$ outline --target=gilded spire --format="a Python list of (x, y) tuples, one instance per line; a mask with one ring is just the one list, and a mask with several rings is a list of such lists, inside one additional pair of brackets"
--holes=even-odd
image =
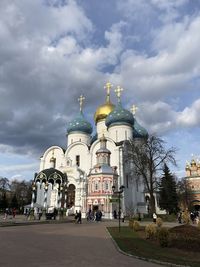
[(80, 106), (80, 112), (82, 112), (83, 102), (85, 99), (86, 98), (82, 95), (80, 95), (80, 97), (78, 99)]
[(116, 96), (117, 94), (118, 102), (120, 102), (121, 98), (121, 93), (123, 90), (124, 89), (119, 86), (117, 86), (117, 88), (115, 90)]
[(136, 113), (138, 108), (136, 105), (132, 105), (132, 108), (131, 106), (130, 110), (132, 113), (134, 117)]
[(110, 91), (113, 85), (109, 82), (107, 82), (104, 87), (104, 90), (105, 88), (107, 92), (106, 101), (108, 104), (110, 101)]

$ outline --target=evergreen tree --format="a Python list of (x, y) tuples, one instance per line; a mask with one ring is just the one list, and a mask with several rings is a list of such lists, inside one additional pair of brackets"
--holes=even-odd
[(15, 193), (11, 201), (11, 208), (18, 208), (18, 201)]
[(4, 191), (3, 193), (0, 200), (0, 209), (2, 210), (6, 210), (4, 209), (8, 208), (8, 203), (7, 199), (6, 194)]
[(163, 174), (163, 175), (161, 179), (160, 188), (160, 199), (159, 204), (161, 209), (165, 209), (169, 214), (174, 213), (176, 213), (178, 210), (178, 197), (176, 189), (176, 182), (174, 177), (171, 173), (167, 165), (165, 164), (164, 163)]

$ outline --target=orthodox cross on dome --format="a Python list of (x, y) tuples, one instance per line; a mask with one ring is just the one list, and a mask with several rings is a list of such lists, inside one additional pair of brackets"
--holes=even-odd
[(132, 105), (131, 109), (130, 110), (135, 117), (136, 111), (137, 113), (138, 107), (136, 105)]
[(80, 112), (82, 112), (83, 102), (85, 99), (86, 98), (82, 95), (81, 94), (79, 98), (78, 99), (78, 100), (80, 104)]
[(117, 86), (117, 89), (116, 87), (115, 92), (118, 98), (118, 102), (120, 102), (121, 94), (121, 93), (123, 90), (124, 89), (119, 86)]
[(110, 102), (110, 91), (113, 86), (110, 82), (107, 82), (104, 87), (106, 89), (107, 93), (106, 102)]

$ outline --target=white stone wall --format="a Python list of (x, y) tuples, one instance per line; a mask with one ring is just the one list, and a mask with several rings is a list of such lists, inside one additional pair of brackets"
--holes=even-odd
[(96, 126), (97, 135), (98, 139), (102, 137), (103, 133), (105, 137), (108, 137), (108, 133), (107, 128), (105, 124), (105, 120), (102, 120), (98, 122)]
[(65, 165), (65, 159), (63, 149), (57, 146), (53, 146), (51, 147), (45, 151), (44, 155), (41, 157), (40, 170), (41, 171), (45, 169), (51, 168), (52, 167), (52, 163), (50, 161), (52, 157), (52, 154), (56, 159), (55, 168), (59, 170), (61, 166)]
[(82, 142), (88, 145), (90, 144), (90, 138), (91, 138), (89, 134), (87, 134), (80, 132), (73, 132), (69, 134), (68, 134), (67, 138), (67, 142), (68, 146), (76, 142)]
[(80, 155), (80, 169), (84, 170), (87, 174), (88, 173), (90, 168), (91, 168), (90, 161), (90, 155), (88, 146), (85, 144), (80, 142), (76, 142), (76, 143), (71, 144), (66, 151), (65, 156), (65, 158), (69, 158), (71, 161), (72, 166), (75, 166), (76, 164), (76, 156)]
[(116, 142), (118, 142), (126, 140), (132, 139), (132, 127), (131, 127), (127, 125), (115, 125), (110, 127), (109, 127), (108, 131), (109, 133), (109, 137), (113, 139)]

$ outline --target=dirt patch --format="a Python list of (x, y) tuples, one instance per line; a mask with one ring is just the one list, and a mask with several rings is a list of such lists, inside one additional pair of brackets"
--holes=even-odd
[(176, 248), (194, 252), (198, 252), (200, 247), (200, 231), (197, 227), (190, 225), (182, 225), (170, 229), (170, 247), (176, 247)]

